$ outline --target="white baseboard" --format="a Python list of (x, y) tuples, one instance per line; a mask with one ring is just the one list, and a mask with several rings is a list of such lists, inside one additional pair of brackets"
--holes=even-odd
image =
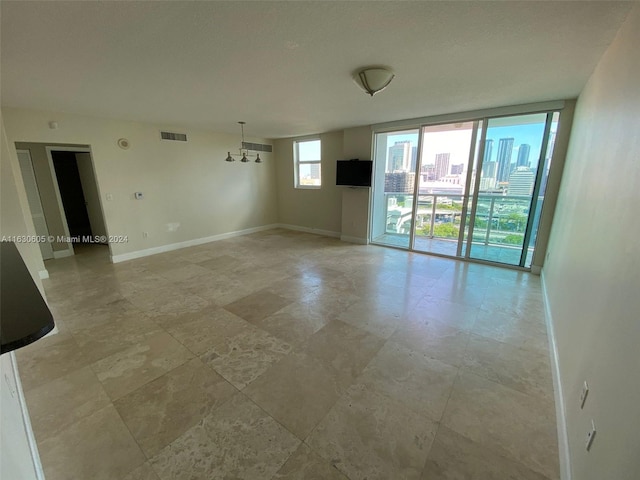
[(341, 234), (340, 232), (337, 232), (307, 227), (288, 224), (278, 224), (277, 227), (286, 229), (308, 233), (314, 234), (336, 238), (340, 238)]
[(53, 251), (54, 260), (55, 259), (59, 259), (69, 257), (74, 255), (74, 252), (71, 246), (70, 248), (69, 248), (65, 250)]
[(566, 416), (565, 403), (563, 394), (558, 352), (555, 337), (554, 323), (547, 293), (544, 270), (542, 270), (541, 277), (542, 289), (545, 311), (545, 318), (548, 336), (553, 380), (555, 402), (560, 468), (560, 476), (561, 480), (571, 480), (572, 476), (571, 472), (570, 453), (568, 438)]
[(47, 269), (43, 269), (38, 272), (39, 276), (39, 277), (41, 280), (50, 278), (49, 277), (49, 274)]
[(341, 235), (340, 238), (341, 241), (346, 242), (358, 244), (367, 245), (368, 243), (367, 239), (365, 238), (350, 236), (345, 235)]
[(267, 225), (211, 236), (150, 248), (111, 256), (112, 263), (118, 263), (134, 259), (194, 246), (248, 234), (271, 229), (279, 227), (277, 223)]

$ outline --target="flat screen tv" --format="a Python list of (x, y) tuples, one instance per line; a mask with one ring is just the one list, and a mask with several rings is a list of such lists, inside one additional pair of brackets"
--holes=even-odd
[(336, 179), (336, 186), (371, 187), (372, 169), (373, 162), (370, 160), (357, 160), (337, 160)]

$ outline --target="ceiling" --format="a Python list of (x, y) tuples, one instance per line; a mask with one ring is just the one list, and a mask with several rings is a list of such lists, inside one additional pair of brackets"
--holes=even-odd
[[(274, 138), (323, 132), (349, 127), (424, 116), (577, 96), (632, 6), (630, 2), (559, 1), (547, 2), (403, 2), (304, 2), (233, 2), (43, 2), (2, 0), (1, 5), (1, 105), (83, 114), (232, 133), (238, 132), (237, 120), (246, 120), (246, 136)], [(389, 88), (372, 98), (360, 90), (350, 77), (356, 68), (373, 64), (389, 65), (397, 75)]]

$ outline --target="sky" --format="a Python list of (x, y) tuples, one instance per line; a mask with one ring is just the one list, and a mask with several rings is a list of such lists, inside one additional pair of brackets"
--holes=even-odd
[[(514, 144), (511, 161), (516, 162), (518, 153), (518, 147), (522, 144), (529, 144), (531, 147), (529, 159), (534, 169), (540, 154), (541, 142), (544, 130), (544, 123), (532, 123), (509, 126), (498, 125), (504, 122), (501, 118), (497, 126), (492, 123), (494, 119), (490, 119), (486, 139), (494, 139), (491, 161), (496, 161), (499, 139), (514, 137)], [(450, 153), (450, 165), (462, 163), (467, 164), (469, 153), (469, 144), (471, 140), (471, 129), (455, 129), (444, 132), (426, 132), (423, 141), (423, 164), (433, 164), (435, 160), (435, 155), (439, 153)], [(416, 129), (415, 133), (389, 134), (387, 138), (387, 148), (399, 141), (409, 141), (416, 147), (418, 142), (418, 133)]]

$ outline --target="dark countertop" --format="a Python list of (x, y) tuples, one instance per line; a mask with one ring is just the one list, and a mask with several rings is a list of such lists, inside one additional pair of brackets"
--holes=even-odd
[(10, 242), (1, 242), (0, 260), (0, 355), (25, 346), (36, 341), (51, 331), (54, 327), (53, 317), (14, 243)]

